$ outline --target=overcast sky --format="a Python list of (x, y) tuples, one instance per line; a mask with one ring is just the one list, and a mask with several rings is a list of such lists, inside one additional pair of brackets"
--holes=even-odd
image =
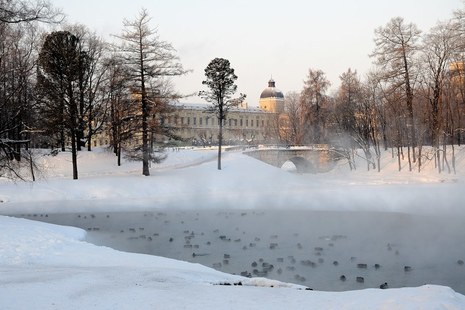
[[(368, 56), (373, 50), (374, 29), (385, 25), (393, 17), (401, 16), (408, 22), (414, 22), (423, 32), (427, 32), (438, 21), (450, 18), (453, 11), (464, 7), (462, 0), (281, 0), (130, 0), (52, 0), (56, 7), (61, 7), (68, 16), (68, 22), (84, 24), (105, 38), (121, 32), (123, 18), (134, 20), (141, 8), (146, 8), (152, 19), (153, 27), (157, 27), (161, 39), (173, 44), (184, 67), (194, 71), (184, 77), (174, 80), (177, 89), (184, 94), (195, 93), (203, 89), (204, 69), (213, 58), (220, 57), (229, 59), (238, 77), (238, 91), (246, 94), (248, 104), (257, 107), (260, 94), (271, 77), (276, 81), (276, 87), (284, 92), (301, 90), (309, 68), (324, 70), (334, 89), (339, 86), (339, 76), (349, 68), (355, 69), (362, 76), (370, 69), (372, 61)], [(198, 96), (182, 100), (188, 102), (203, 102)]]

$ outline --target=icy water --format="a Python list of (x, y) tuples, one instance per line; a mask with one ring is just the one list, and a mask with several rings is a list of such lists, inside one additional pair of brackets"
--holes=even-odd
[(456, 291), (465, 294), (465, 231), (464, 218), (458, 217), (409, 215), (397, 213), (363, 212), (329, 212), (294, 210), (194, 211), (167, 210), (156, 212), (57, 214), (31, 214), (22, 216), (58, 224), (80, 227), (88, 231), (88, 241), (98, 245), (103, 245), (125, 251), (157, 255), (202, 264), (224, 272), (254, 277), (260, 276), (304, 285), (317, 290), (339, 291), (379, 287), (386, 282), (388, 288), (434, 284), (450, 286)]

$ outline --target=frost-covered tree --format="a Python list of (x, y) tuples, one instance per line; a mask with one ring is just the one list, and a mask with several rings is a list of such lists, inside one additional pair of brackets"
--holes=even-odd
[(329, 102), (326, 93), (331, 84), (322, 70), (310, 69), (306, 80), (304, 82), (304, 87), (300, 96), (302, 119), (302, 126), (304, 127), (305, 133), (303, 143), (323, 143), (325, 136), (325, 124), (327, 116), (326, 104)]
[(302, 145), (303, 134), (302, 117), (300, 101), (300, 93), (293, 91), (286, 93), (285, 100), (285, 110), (288, 120), (288, 128), (286, 131), (286, 135), (285, 139), (288, 144), (295, 145)]
[(131, 104), (128, 75), (126, 71), (127, 69), (121, 62), (119, 58), (112, 56), (106, 60), (104, 65), (106, 74), (103, 85), (105, 96), (104, 100), (105, 104), (109, 109), (107, 116), (108, 131), (110, 136), (110, 143), (117, 158), (117, 162), (118, 166), (121, 166), (121, 158), (123, 146), (129, 139), (133, 139), (133, 130), (131, 130), (132, 120), (136, 107)]
[[(430, 105), (430, 128), (432, 145), (436, 150), (435, 154), (438, 171), (442, 171), (440, 143), (441, 136), (444, 135), (443, 142), (445, 146), (449, 142), (446, 136), (448, 124), (451, 120), (444, 119), (444, 116), (448, 114), (448, 110), (446, 106), (447, 100), (444, 101), (446, 80), (450, 75), (449, 67), (453, 58), (454, 54), (462, 49), (462, 39), (451, 23), (438, 23), (424, 38), (422, 50), (422, 58), (424, 65), (424, 76), (423, 83), (428, 101)], [(446, 159), (446, 151), (443, 158)]]
[[(23, 157), (29, 160), (32, 169), (33, 165), (31, 152), (27, 149), (31, 141), (31, 136), (34, 131), (33, 124), (33, 119), (36, 115), (34, 108), (34, 97), (33, 74), (36, 56), (35, 47), (37, 31), (37, 22), (58, 23), (64, 18), (61, 11), (54, 9), (50, 2), (45, 0), (0, 0), (0, 176), (17, 177), (22, 178), (20, 171), (20, 161)], [(33, 180), (33, 170), (31, 170)]]
[(223, 125), (226, 120), (228, 112), (232, 107), (235, 107), (241, 103), (246, 97), (244, 94), (240, 94), (238, 98), (231, 98), (237, 92), (237, 86), (235, 83), (237, 77), (234, 72), (234, 68), (231, 68), (229, 60), (222, 58), (214, 58), (207, 66), (204, 71), (205, 71), (206, 80), (202, 81), (202, 84), (207, 86), (208, 90), (200, 91), (199, 96), (208, 102), (212, 104), (208, 111), (215, 114), (218, 120), (219, 129), (218, 140), (218, 170), (221, 170), (221, 152), (223, 136)]
[(24, 159), (30, 159), (29, 152), (25, 152), (25, 148), (29, 147), (31, 140), (31, 136), (34, 131), (34, 126), (33, 121), (36, 115), (34, 109), (34, 99), (35, 95), (33, 83), (35, 72), (35, 56), (34, 42), (36, 39), (36, 31), (30, 27), (24, 27), (24, 25), (14, 24), (4, 24), (0, 23), (0, 176), (17, 177), (23, 178), (19, 174), (19, 163)]
[(402, 17), (397, 17), (391, 19), (384, 27), (380, 27), (375, 30), (375, 47), (374, 51), (370, 56), (375, 58), (375, 64), (379, 67), (380, 77), (391, 86), (390, 93), (403, 93), (403, 100), (408, 114), (407, 119), (409, 131), (409, 144), (413, 149), (413, 163), (416, 159), (415, 148), (417, 144), (416, 129), (413, 104), (414, 100), (414, 86), (416, 77), (418, 64), (416, 57), (420, 49), (419, 42), (421, 32), (414, 23), (406, 23)]
[(140, 122), (138, 130), (142, 139), (141, 143), (134, 148), (133, 158), (142, 160), (142, 174), (146, 176), (150, 175), (149, 162), (158, 162), (161, 158), (151, 153), (152, 135), (163, 126), (160, 121), (160, 116), (163, 111), (169, 108), (167, 101), (178, 98), (169, 84), (169, 77), (182, 75), (186, 73), (179, 61), (175, 50), (171, 44), (160, 39), (156, 30), (150, 26), (151, 20), (146, 10), (142, 9), (137, 17), (133, 20), (123, 20), (124, 28), (121, 35), (117, 36), (122, 42), (118, 49), (122, 62), (127, 68), (130, 86), (133, 92), (133, 98), (136, 104), (140, 104), (140, 112), (136, 116)]
[(0, 0), (0, 23), (16, 24), (20, 23), (38, 21), (50, 23), (59, 22), (63, 20), (63, 15), (60, 10), (54, 9), (50, 2), (51, 1), (41, 0), (37, 0), (33, 1), (29, 0)]

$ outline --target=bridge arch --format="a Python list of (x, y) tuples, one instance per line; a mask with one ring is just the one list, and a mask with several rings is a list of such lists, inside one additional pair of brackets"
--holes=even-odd
[(289, 158), (279, 164), (281, 169), (285, 163), (288, 162), (292, 162), (296, 168), (296, 172), (301, 173), (313, 173), (317, 171), (311, 162), (305, 158), (300, 156), (296, 156)]
[(328, 149), (314, 148), (305, 148), (287, 149), (277, 148), (275, 149), (269, 148), (257, 149), (243, 152), (247, 155), (279, 168), (282, 168), (285, 162), (292, 162), (295, 166), (298, 173), (318, 173), (330, 171), (335, 165), (339, 157), (338, 153)]

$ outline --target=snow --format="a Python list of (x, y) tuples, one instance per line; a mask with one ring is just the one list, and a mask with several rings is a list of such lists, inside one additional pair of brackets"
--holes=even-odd
[(465, 309), (465, 297), (448, 287), (433, 285), (388, 290), (370, 289), (341, 292), (307, 291), (303, 286), (260, 278), (247, 278), (223, 273), (204, 266), (155, 256), (122, 252), (84, 242), (86, 232), (77, 228), (54, 225), (7, 216), (25, 213), (80, 212), (182, 209), (224, 209), (303, 208), (311, 210), (358, 211), (387, 211), (417, 214), (441, 212), (464, 218), (465, 148), (457, 148), (457, 174), (437, 173), (431, 163), (426, 163), (423, 172), (397, 171), (397, 160), (386, 151), (382, 160), (382, 172), (368, 171), (360, 159), (357, 171), (351, 171), (343, 163), (329, 173), (300, 175), (270, 166), (238, 152), (224, 152), (223, 171), (216, 171), (216, 149), (192, 149), (172, 150), (164, 163), (151, 167), (151, 177), (141, 176), (141, 163), (126, 162), (120, 167), (116, 167), (116, 157), (102, 149), (79, 153), (80, 181), (71, 180), (70, 153), (61, 153), (56, 156), (37, 156), (42, 171), (37, 182), (15, 182), (0, 179), (0, 224), (0, 309), (284, 309)]

